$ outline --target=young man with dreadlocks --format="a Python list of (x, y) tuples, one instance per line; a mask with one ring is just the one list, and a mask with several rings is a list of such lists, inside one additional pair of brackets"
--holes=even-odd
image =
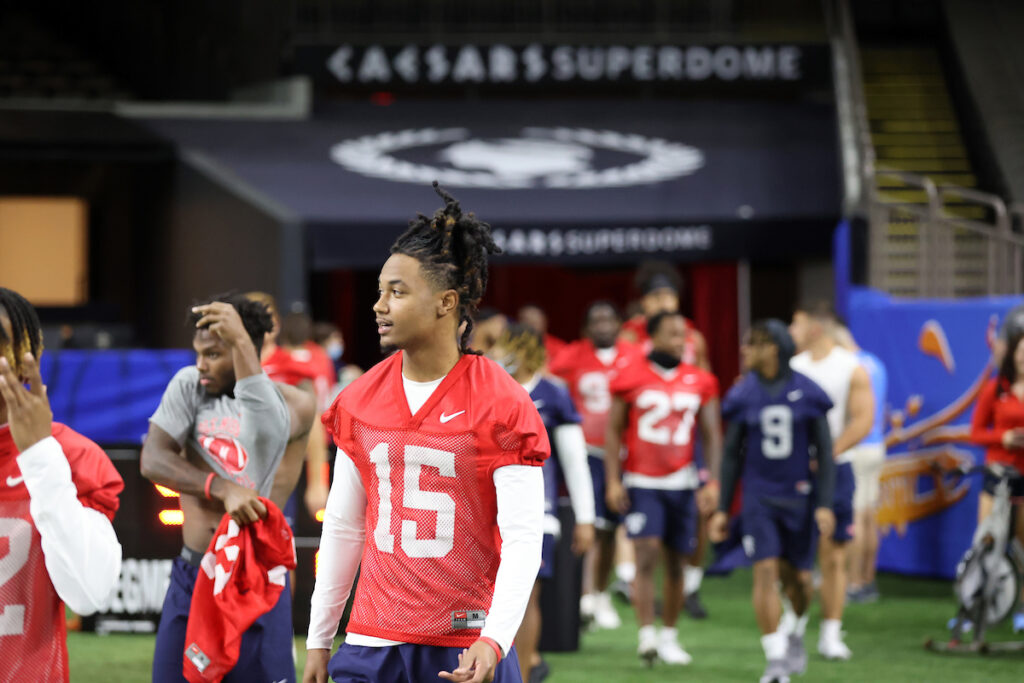
[(60, 423), (54, 423), (38, 363), (42, 350), (42, 334), (34, 308), (22, 297), (11, 289), (0, 288), (0, 543), (6, 549), (0, 563), (0, 678), (11, 681), (69, 681), (65, 628), (64, 604), (83, 616), (103, 609), (120, 576), (121, 550), (111, 523), (124, 484), (106, 454), (93, 442)]
[[(234, 532), (269, 515), (263, 499), (270, 499), (278, 468), (288, 449), (302, 453), (315, 415), (315, 400), (308, 392), (273, 382), (260, 366), (258, 351), (273, 324), (267, 306), (241, 295), (223, 296), (191, 309), (189, 321), (194, 327), (195, 364), (181, 369), (170, 382), (153, 417), (140, 458), (141, 472), (147, 479), (181, 493), (183, 548), (173, 565), (156, 640), (152, 676), (155, 683), (202, 679), (204, 669), (230, 667), (223, 681), (295, 681), (292, 641), (291, 597), (286, 585), (266, 612), (238, 606), (238, 612), (257, 617), (234, 644), (235, 662), (217, 652), (205, 651), (188, 638), (204, 627), (201, 620), (190, 618), (205, 593), (199, 592), (200, 580), (223, 569), (213, 555), (205, 553), (225, 514), (230, 515)], [(260, 597), (254, 583), (250, 603), (256, 605)], [(227, 541), (228, 533), (218, 537), (218, 553)]]
[[(512, 643), (528, 603), (541, 561), (544, 503), (542, 465), (550, 452), (545, 427), (526, 391), (499, 365), (467, 348), (474, 312), (487, 284), (487, 255), (498, 251), (487, 224), (461, 211), (458, 201), (434, 185), (446, 205), (431, 218), (420, 215), (395, 242), (379, 276), (379, 297), (373, 307), (382, 348), (398, 350), (351, 384), (338, 397), (323, 419), (339, 450), (321, 538), (319, 571), (312, 599), (305, 683), (326, 683), (329, 673), (335, 682), (373, 681), (403, 683), (433, 680), (520, 682), (520, 671)], [(329, 654), (358, 568), (360, 576), (345, 642), (332, 659)]]

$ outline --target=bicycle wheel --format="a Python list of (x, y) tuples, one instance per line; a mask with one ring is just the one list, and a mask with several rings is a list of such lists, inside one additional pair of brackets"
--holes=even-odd
[(969, 612), (973, 612), (979, 599), (985, 599), (984, 610), (986, 625), (996, 625), (1010, 615), (1017, 603), (1021, 584), (1021, 575), (1016, 565), (1007, 554), (996, 555), (987, 552), (977, 552), (972, 548), (965, 555), (958, 567), (954, 592), (961, 606)]

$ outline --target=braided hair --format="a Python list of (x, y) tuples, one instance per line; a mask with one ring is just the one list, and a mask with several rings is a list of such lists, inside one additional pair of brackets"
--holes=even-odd
[(389, 251), (393, 254), (402, 254), (417, 259), (427, 280), (439, 290), (454, 289), (459, 295), (459, 325), (466, 324), (458, 344), (460, 352), (479, 355), (480, 352), (469, 349), (468, 344), (473, 328), (477, 306), (486, 288), (488, 277), (488, 255), (502, 252), (492, 238), (490, 225), (476, 218), (473, 213), (463, 214), (459, 202), (434, 180), (433, 189), (446, 202), (444, 207), (436, 211), (431, 219), (421, 213), (409, 223), (409, 227), (395, 242)]
[(0, 325), (0, 355), (6, 358), (15, 375), (21, 376), (22, 357), (27, 353), (31, 353), (34, 358), (38, 360), (43, 349), (43, 337), (39, 318), (33, 306), (23, 297), (13, 290), (0, 287), (0, 314), (8, 319), (11, 329), (11, 336), (7, 335), (6, 331)]
[(537, 372), (543, 368), (547, 359), (545, 346), (541, 335), (533, 329), (521, 323), (513, 323), (508, 326), (499, 339), (497, 344), (508, 352), (522, 358), (522, 365), (528, 372)]

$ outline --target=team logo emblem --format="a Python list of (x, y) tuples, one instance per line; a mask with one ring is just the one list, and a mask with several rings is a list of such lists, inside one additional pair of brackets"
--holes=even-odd
[(628, 532), (631, 534), (636, 535), (642, 532), (646, 524), (646, 513), (634, 512), (626, 515), (624, 522)]
[(243, 471), (247, 465), (248, 457), (246, 450), (238, 440), (230, 437), (202, 436), (199, 440), (202, 447), (230, 474), (237, 474)]
[[(444, 186), (498, 189), (593, 189), (653, 184), (692, 174), (704, 166), (704, 154), (694, 147), (673, 141), (605, 130), (529, 127), (521, 130), (516, 137), (488, 138), (476, 137), (466, 128), (428, 128), (388, 132), (344, 141), (332, 146), (330, 157), (347, 170), (367, 176), (401, 182), (428, 183), (436, 179)], [(430, 162), (422, 161), (426, 152)]]
[(744, 549), (745, 553), (748, 557), (753, 557), (756, 551), (756, 545), (755, 538), (751, 535), (744, 535), (742, 538), (742, 545)]

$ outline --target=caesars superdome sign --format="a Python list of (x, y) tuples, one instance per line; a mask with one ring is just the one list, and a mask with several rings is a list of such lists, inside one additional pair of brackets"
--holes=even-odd
[(828, 47), (820, 44), (724, 45), (619, 45), (597, 46), (532, 44), (516, 46), (502, 44), (420, 45), (344, 44), (336, 47), (308, 46), (296, 50), (300, 70), (317, 75), (320, 81), (344, 88), (396, 89), (421, 87), (446, 88), (471, 87), (579, 87), (619, 85), (675, 86), (701, 84), (748, 87), (753, 84), (790, 85), (812, 85), (827, 82), (829, 63)]

